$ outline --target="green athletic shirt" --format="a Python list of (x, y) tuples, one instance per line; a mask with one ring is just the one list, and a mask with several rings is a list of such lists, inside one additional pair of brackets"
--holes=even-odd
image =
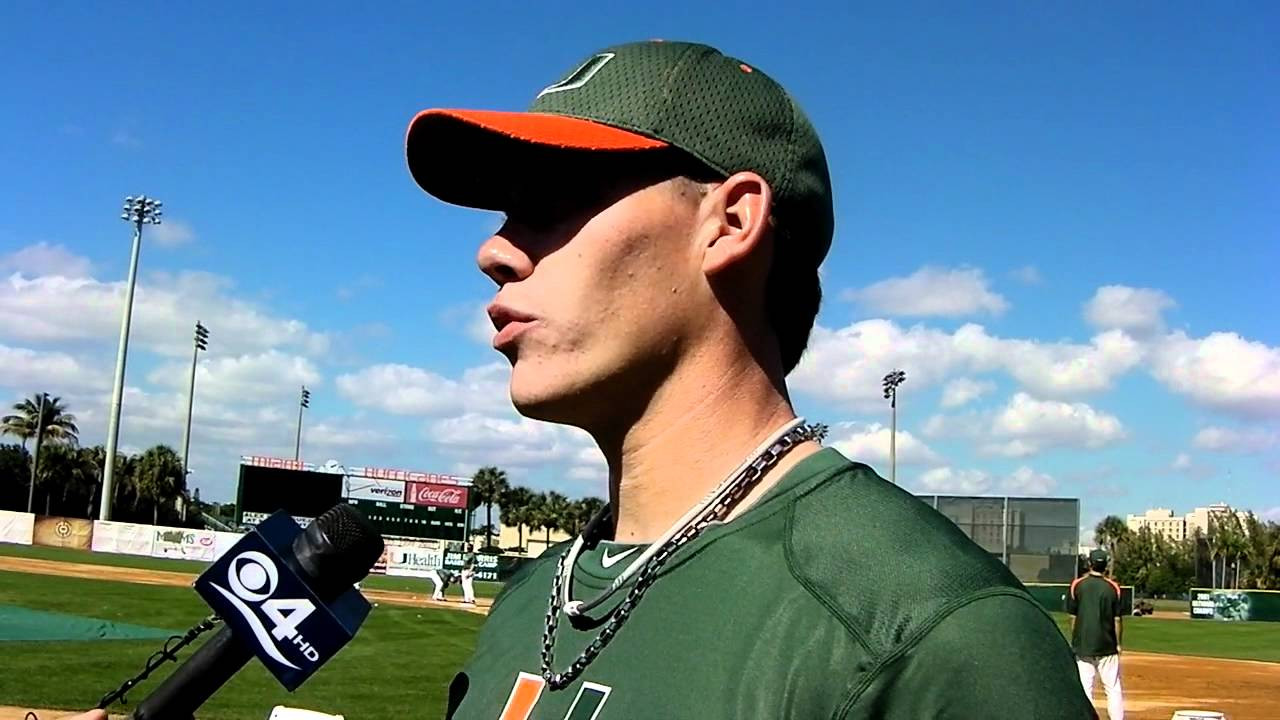
[[(763, 498), (730, 523), (713, 525), (672, 557), (605, 650), (567, 688), (552, 691), (540, 680), (542, 638), (556, 562), (569, 543), (553, 547), (513, 576), (495, 602), (479, 636), (475, 652), (450, 686), (450, 720), (684, 720), (845, 719), (1000, 718), (1076, 719), (1097, 717), (1081, 688), (1071, 650), (1053, 621), (1004, 565), (966, 537), (950, 520), (907, 492), (828, 447), (798, 462)], [(581, 555), (574, 572), (573, 599), (592, 598), (644, 551), (640, 548), (605, 569), (602, 557), (614, 558), (634, 546), (603, 542)], [(563, 672), (601, 628), (577, 629), (563, 613), (558, 624), (553, 671)], [(598, 619), (624, 599), (629, 585), (587, 615)]]
[(1115, 619), (1121, 616), (1121, 589), (1115, 582), (1101, 575), (1090, 573), (1075, 579), (1069, 590), (1067, 600), (1067, 611), (1076, 618), (1072, 635), (1072, 649), (1079, 657), (1099, 657), (1116, 654), (1118, 650), (1118, 641), (1116, 636)]

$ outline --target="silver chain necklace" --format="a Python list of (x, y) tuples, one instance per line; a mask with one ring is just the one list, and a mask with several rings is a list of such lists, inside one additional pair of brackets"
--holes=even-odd
[(560, 614), (566, 562), (571, 553), (568, 548), (559, 557), (544, 627), (541, 657), (543, 678), (552, 690), (558, 690), (568, 686), (600, 653), (613, 638), (634, 609), (639, 600), (656, 579), (659, 571), (677, 550), (700, 535), (710, 524), (724, 518), (728, 512), (762, 476), (796, 445), (808, 440), (821, 440), (828, 430), (824, 424), (798, 425), (773, 443), (750, 463), (728, 489), (727, 493), (693, 522), (669, 539), (639, 572), (631, 589), (600, 632), (564, 672), (556, 673), (553, 669), (554, 642)]

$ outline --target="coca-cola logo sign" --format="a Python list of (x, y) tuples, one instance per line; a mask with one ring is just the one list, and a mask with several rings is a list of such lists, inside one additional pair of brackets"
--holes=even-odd
[(418, 505), (465, 509), (467, 505), (467, 489), (462, 487), (427, 483), (410, 482), (408, 485), (407, 502)]

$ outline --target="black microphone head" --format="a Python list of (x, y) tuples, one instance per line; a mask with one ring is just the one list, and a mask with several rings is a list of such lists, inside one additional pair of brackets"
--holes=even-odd
[(384, 551), (384, 542), (378, 530), (363, 514), (350, 504), (342, 503), (335, 506), (318, 517), (294, 540), (293, 547), (300, 569), (312, 578), (312, 588), (321, 596), (337, 594), (349, 588), (367, 575)]

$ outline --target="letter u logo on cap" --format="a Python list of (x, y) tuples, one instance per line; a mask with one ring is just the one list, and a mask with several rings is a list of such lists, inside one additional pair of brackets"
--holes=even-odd
[(559, 92), (580, 88), (584, 85), (615, 56), (615, 53), (601, 53), (590, 58), (561, 81), (548, 86), (538, 93), (538, 98), (550, 93)]

